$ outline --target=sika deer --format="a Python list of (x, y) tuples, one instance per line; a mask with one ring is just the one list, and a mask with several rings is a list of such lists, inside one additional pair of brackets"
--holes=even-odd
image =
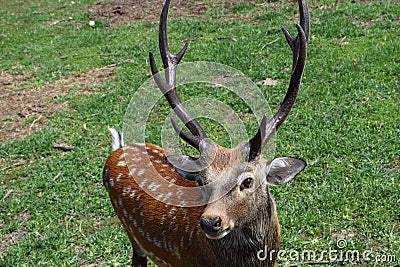
[[(150, 65), (156, 83), (179, 118), (191, 132), (182, 131), (173, 119), (173, 126), (181, 138), (200, 152), (200, 158), (196, 159), (183, 155), (171, 155), (162, 148), (152, 144), (138, 144), (124, 145), (121, 133), (111, 128), (114, 150), (108, 158), (103, 171), (103, 180), (115, 211), (126, 230), (133, 248), (132, 266), (147, 266), (147, 256), (159, 266), (230, 266), (275, 266), (280, 243), (280, 228), (274, 201), (268, 189), (269, 185), (275, 186), (287, 183), (303, 170), (306, 164), (302, 159), (283, 157), (268, 161), (261, 157), (262, 149), (287, 117), (297, 97), (306, 59), (309, 30), (309, 21), (308, 8), (305, 0), (299, 0), (300, 16), (300, 23), (297, 27), (298, 35), (294, 38), (283, 28), (284, 35), (293, 53), (293, 62), (290, 83), (285, 97), (276, 114), (269, 120), (264, 116), (254, 137), (232, 149), (224, 148), (210, 141), (202, 127), (183, 105), (177, 95), (176, 88), (176, 69), (187, 48), (188, 44), (176, 55), (170, 53), (168, 45), (166, 24), (170, 0), (166, 0), (160, 19), (159, 34), (160, 51), (165, 71), (166, 82), (162, 79), (157, 69), (153, 55), (150, 52)], [(189, 196), (185, 195), (179, 190), (175, 192), (169, 191), (174, 185), (195, 190)], [(266, 260), (262, 261), (257, 258), (257, 252), (267, 247)], [(168, 203), (170, 198), (179, 198), (181, 205), (175, 206)], [(204, 205), (192, 206), (186, 204), (204, 198)], [(149, 192), (157, 191), (157, 200)]]

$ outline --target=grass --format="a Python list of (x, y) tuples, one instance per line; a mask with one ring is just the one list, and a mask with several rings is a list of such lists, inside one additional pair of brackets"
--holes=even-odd
[[(75, 87), (53, 101), (70, 103), (69, 108), (47, 115), (50, 123), (46, 128), (22, 139), (0, 142), (1, 169), (0, 176), (0, 198), (13, 191), (0, 205), (1, 266), (85, 266), (93, 263), (104, 266), (118, 266), (130, 264), (131, 249), (123, 228), (115, 217), (101, 179), (102, 167), (110, 151), (110, 136), (106, 126), (121, 127), (125, 110), (136, 89), (149, 78), (148, 51), (157, 49), (157, 27), (149, 22), (113, 28), (98, 20), (95, 27), (89, 27), (89, 12), (84, 9), (96, 2), (92, 0), (68, 1), (2, 1), (0, 11), (0, 71), (12, 74), (31, 73), (31, 77), (12, 90), (40, 87), (53, 81), (113, 64), (117, 65), (117, 78), (97, 85), (95, 94), (75, 94)], [(368, 266), (392, 266), (400, 264), (400, 144), (400, 82), (400, 42), (399, 3), (395, 1), (325, 1), (311, 1), (311, 34), (307, 64), (299, 97), (291, 114), (278, 133), (276, 154), (303, 157), (308, 163), (306, 170), (289, 185), (272, 189), (282, 227), (282, 250), (319, 250), (337, 249), (337, 239), (347, 240), (347, 250), (372, 250), (378, 255), (395, 255), (398, 261), (390, 263), (369, 262)], [(290, 66), (289, 50), (279, 30), (280, 25), (287, 25), (293, 32), (296, 7), (285, 3), (278, 7), (240, 3), (229, 12), (211, 8), (205, 19), (170, 19), (170, 40), (173, 51), (179, 49), (184, 39), (195, 37), (183, 61), (214, 61), (239, 69), (254, 81), (270, 78), (279, 81), (278, 86), (260, 86), (271, 107), (275, 111), (282, 98), (290, 74), (284, 69)], [(242, 117), (246, 114), (244, 103), (227, 93), (212, 92), (211, 96), (227, 103)], [(205, 121), (205, 129), (213, 139), (224, 141), (224, 131), (217, 125)], [(182, 98), (210, 96), (210, 92), (181, 90)], [(66, 143), (76, 147), (71, 153), (52, 149), (52, 143)], [(249, 15), (242, 19), (221, 22), (229, 13)], [(150, 142), (159, 143), (156, 126), (149, 136)], [(50, 20), (66, 20), (49, 27), (44, 27)], [(164, 102), (159, 111), (165, 115), (169, 112)], [(10, 237), (14, 237), (15, 243), (3, 246)], [(162, 125), (155, 115), (152, 124)]]

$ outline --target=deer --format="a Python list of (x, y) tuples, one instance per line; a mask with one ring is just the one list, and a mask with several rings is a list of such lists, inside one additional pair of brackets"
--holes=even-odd
[[(147, 143), (125, 144), (122, 131), (111, 128), (113, 150), (106, 161), (102, 175), (104, 185), (108, 193), (114, 210), (126, 231), (133, 249), (132, 266), (146, 266), (148, 258), (158, 266), (253, 266), (276, 266), (280, 242), (280, 226), (275, 202), (268, 187), (284, 185), (289, 182), (307, 166), (303, 159), (291, 157), (280, 157), (269, 160), (262, 158), (262, 150), (285, 120), (290, 112), (297, 98), (306, 61), (309, 32), (309, 14), (306, 0), (298, 0), (300, 21), (297, 25), (297, 36), (293, 37), (286, 28), (282, 27), (285, 38), (292, 51), (292, 69), (287, 92), (276, 113), (269, 119), (264, 115), (255, 136), (233, 148), (225, 148), (210, 140), (202, 127), (184, 106), (177, 94), (176, 77), (176, 70), (188, 47), (187, 42), (177, 54), (170, 53), (167, 35), (167, 17), (171, 0), (166, 0), (161, 13), (159, 24), (159, 47), (164, 69), (165, 81), (157, 68), (153, 52), (149, 53), (151, 70), (155, 82), (178, 117), (187, 129), (182, 129), (175, 120), (171, 119), (172, 126), (181, 139), (199, 152), (199, 157), (180, 154), (172, 154), (158, 145)], [(180, 191), (168, 191), (173, 187), (194, 189), (190, 195), (183, 197)], [(173, 205), (167, 200), (174, 197), (180, 199), (182, 205)], [(200, 200), (201, 205), (183, 205), (189, 201)], [(148, 192), (158, 191), (158, 198)], [(260, 250), (267, 256), (260, 259)]]

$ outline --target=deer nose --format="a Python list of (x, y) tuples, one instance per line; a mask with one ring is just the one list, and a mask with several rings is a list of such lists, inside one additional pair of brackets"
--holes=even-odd
[(218, 233), (222, 228), (222, 221), (221, 217), (217, 216), (213, 217), (212, 219), (208, 219), (207, 217), (202, 216), (200, 220), (200, 225), (202, 230), (207, 234), (212, 235)]

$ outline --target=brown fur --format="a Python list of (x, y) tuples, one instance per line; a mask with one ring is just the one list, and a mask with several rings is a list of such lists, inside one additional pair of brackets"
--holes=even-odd
[[(270, 261), (258, 261), (257, 252), (267, 246), (268, 250), (279, 250), (280, 230), (273, 199), (270, 195), (266, 186), (260, 186), (249, 197), (232, 206), (233, 201), (231, 193), (206, 206), (188, 207), (181, 207), (169, 205), (156, 200), (141, 189), (137, 181), (139, 171), (143, 170), (148, 183), (160, 181), (158, 173), (168, 182), (187, 187), (197, 187), (196, 183), (183, 179), (165, 160), (166, 152), (161, 148), (151, 144), (141, 145), (136, 144), (112, 152), (105, 165), (103, 172), (103, 180), (108, 192), (115, 211), (127, 232), (136, 255), (149, 257), (158, 266), (228, 266), (274, 266), (275, 258)], [(221, 212), (222, 209), (225, 217), (235, 221), (235, 228), (227, 235), (220, 239), (208, 239), (199, 227), (199, 220), (202, 214)], [(209, 178), (211, 173), (223, 174), (234, 165), (242, 161), (242, 156), (238, 155), (235, 150), (218, 147), (216, 159), (207, 170)], [(145, 161), (136, 162), (145, 152), (154, 168), (145, 165)], [(136, 164), (136, 175), (129, 175), (132, 164)], [(194, 199), (201, 197), (200, 189), (197, 196), (193, 196)], [(211, 179), (218, 179), (218, 175), (214, 175)], [(124, 160), (129, 166), (124, 166)]]

